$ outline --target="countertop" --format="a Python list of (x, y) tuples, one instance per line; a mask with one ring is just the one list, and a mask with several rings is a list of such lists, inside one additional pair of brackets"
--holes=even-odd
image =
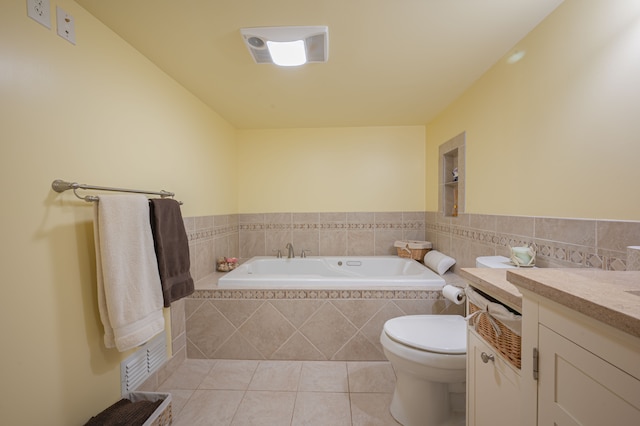
[(518, 287), (533, 292), (538, 295), (544, 297), (636, 337), (640, 337), (640, 271), (605, 271), (597, 269), (539, 269), (512, 269), (506, 270), (506, 280)]
[(460, 276), (467, 280), (471, 286), (491, 296), (520, 313), (522, 312), (522, 294), (514, 285), (507, 281), (506, 274), (507, 269), (477, 268), (460, 268)]

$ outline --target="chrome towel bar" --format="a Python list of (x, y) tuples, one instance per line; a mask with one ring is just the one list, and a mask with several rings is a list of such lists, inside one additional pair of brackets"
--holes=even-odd
[(174, 193), (163, 190), (159, 191), (153, 191), (130, 189), (107, 187), (97, 186), (93, 185), (81, 184), (74, 182), (69, 182), (57, 179), (52, 182), (51, 186), (53, 190), (59, 193), (69, 190), (73, 190), (74, 193), (78, 198), (88, 202), (98, 201), (100, 197), (93, 195), (80, 196), (77, 192), (78, 189), (87, 190), (92, 190), (107, 191), (120, 192), (135, 193), (151, 195), (158, 195), (163, 198), (170, 197), (174, 197)]

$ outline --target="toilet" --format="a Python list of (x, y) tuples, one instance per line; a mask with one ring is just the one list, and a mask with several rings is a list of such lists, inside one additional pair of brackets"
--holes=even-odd
[(464, 424), (466, 366), (466, 322), (461, 315), (411, 315), (390, 319), (384, 325), (380, 339), (385, 355), (393, 367), (396, 374), (396, 386), (390, 408), (392, 416), (404, 426), (431, 426), (450, 425), (455, 418), (462, 421), (458, 424)]
[[(392, 416), (404, 426), (456, 426), (465, 424), (466, 384), (466, 321), (461, 315), (410, 315), (390, 319), (384, 325), (380, 339), (384, 353), (396, 373), (396, 386), (390, 408)], [(476, 267), (501, 268), (510, 268), (509, 259), (502, 256), (488, 256), (476, 258)]]

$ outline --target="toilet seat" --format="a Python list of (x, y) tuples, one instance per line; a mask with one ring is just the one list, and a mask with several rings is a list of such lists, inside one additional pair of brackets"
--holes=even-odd
[(384, 331), (389, 338), (401, 344), (420, 350), (444, 354), (466, 354), (466, 322), (462, 316), (456, 315), (411, 315), (394, 318), (387, 321), (384, 326)]

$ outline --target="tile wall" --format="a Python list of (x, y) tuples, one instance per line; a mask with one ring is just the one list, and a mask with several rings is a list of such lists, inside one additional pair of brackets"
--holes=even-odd
[(640, 221), (619, 221), (584, 219), (570, 219), (541, 217), (462, 214), (457, 217), (447, 217), (435, 212), (426, 212), (425, 217), (425, 231), (426, 239), (431, 241), (437, 249), (453, 257), (458, 261), (453, 270), (457, 271), (462, 267), (473, 267), (477, 256), (494, 255), (509, 256), (509, 247), (535, 243), (537, 247), (536, 264), (545, 267), (583, 267), (619, 271), (627, 270), (628, 257), (636, 253), (626, 247), (640, 245)]
[(295, 255), (299, 256), (302, 250), (308, 250), (309, 255), (333, 256), (356, 255), (364, 256), (396, 254), (393, 244), (396, 240), (407, 239), (424, 240), (424, 212), (337, 212), (333, 213), (286, 213), (264, 214), (244, 214), (238, 216), (239, 246), (239, 254), (241, 258), (250, 258), (256, 256), (275, 255), (279, 249), (286, 255), (285, 246), (291, 242), (295, 249)]
[[(337, 213), (288, 213), (225, 215), (184, 218), (188, 236), (193, 276), (196, 281), (214, 273), (216, 256), (248, 258), (260, 255), (275, 255), (274, 250), (284, 249), (286, 243), (293, 242), (297, 256), (302, 249), (309, 250), (311, 255), (394, 255), (393, 241), (401, 239), (430, 240), (435, 248), (457, 259), (454, 269), (474, 266), (476, 257), (486, 255), (509, 255), (509, 247), (535, 242), (538, 248), (537, 264), (547, 267), (589, 267), (611, 270), (639, 270), (640, 222), (519, 216), (464, 214), (451, 218), (436, 212), (341, 212)], [(380, 359), (381, 350), (377, 336), (385, 318), (408, 313), (453, 313), (457, 307), (447, 305), (440, 295), (412, 293), (336, 293), (302, 292), (260, 293), (201, 290), (192, 297), (173, 304), (171, 311), (173, 359), (150, 380), (149, 388), (163, 379), (186, 358), (233, 357), (257, 359)], [(257, 322), (266, 322), (266, 330), (277, 330), (277, 342), (264, 342), (256, 328)], [(328, 323), (340, 330), (335, 341), (326, 337)], [(317, 322), (321, 327), (312, 331), (305, 323)], [(222, 324), (219, 329), (211, 325)]]

